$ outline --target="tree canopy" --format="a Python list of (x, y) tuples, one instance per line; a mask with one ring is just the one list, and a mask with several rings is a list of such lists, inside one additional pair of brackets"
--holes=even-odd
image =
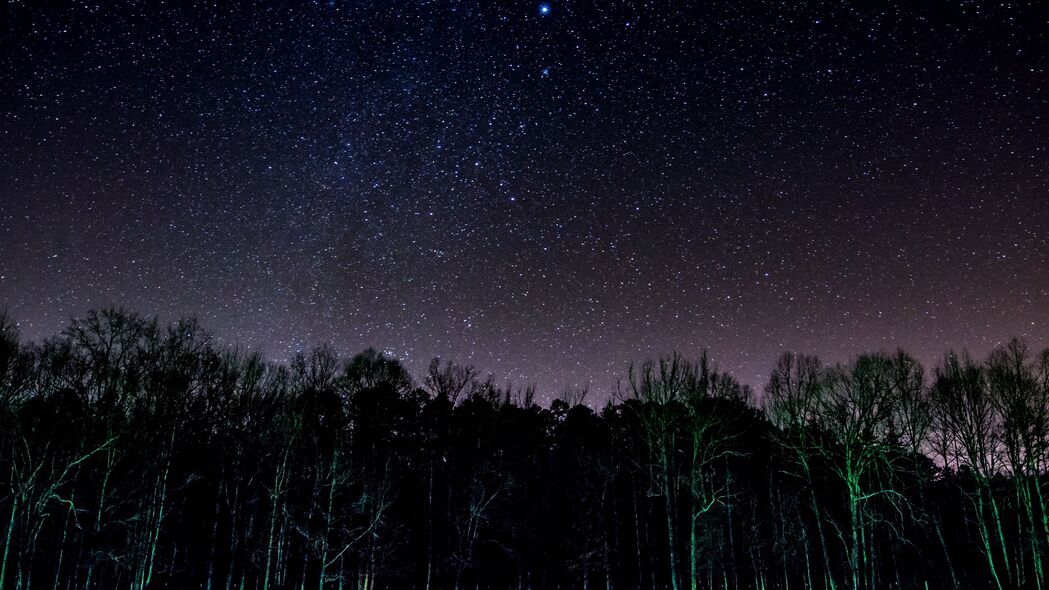
[(470, 366), (436, 358), (418, 380), (398, 361), (372, 349), (345, 358), (328, 346), (305, 351), (283, 365), (217, 343), (194, 321), (165, 324), (127, 311), (108, 309), (89, 313), (43, 343), (24, 342), (9, 317), (0, 313), (0, 514), (3, 518), (0, 588), (339, 588), (376, 589), (633, 588), (714, 589), (1044, 588), (1049, 547), (1049, 515), (1044, 486), (1049, 455), (1049, 351), (1035, 354), (1019, 339), (1000, 346), (983, 361), (952, 351), (930, 373), (904, 351), (866, 353), (834, 366), (803, 354), (785, 353), (773, 367), (763, 392), (751, 392), (699, 350), (693, 358), (676, 353), (629, 368), (615, 398), (597, 410), (585, 405), (586, 390), (567, 390), (546, 408), (535, 403), (536, 389), (502, 386)]

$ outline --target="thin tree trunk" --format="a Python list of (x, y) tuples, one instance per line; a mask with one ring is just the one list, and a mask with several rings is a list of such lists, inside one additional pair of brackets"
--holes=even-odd
[(959, 583), (948, 546), (943, 533), (942, 524), (939, 518), (937, 516), (935, 530), (945, 555), (945, 559), (952, 582), (953, 588), (959, 588)]
[(664, 505), (667, 528), (668, 552), (671, 586), (672, 590), (679, 590), (677, 571), (676, 555), (677, 547), (674, 529), (673, 492), (669, 462), (666, 449), (663, 445), (660, 450), (660, 458), (663, 481), (663, 493)]
[(428, 518), (427, 541), (427, 561), (425, 585), (425, 590), (430, 590), (432, 581), (434, 556), (433, 554), (434, 548), (433, 527), (434, 529), (433, 504), (433, 491), (434, 467), (432, 459), (429, 462), (428, 484), (427, 491), (427, 512)]
[(211, 590), (215, 565), (216, 552), (218, 542), (217, 538), (222, 488), (223, 488), (224, 476), (220, 476), (219, 484), (216, 487), (215, 501), (213, 507), (213, 517), (211, 541), (209, 552), (205, 585), (205, 590)]
[[(4, 588), (6, 577), (8, 559), (10, 548), (12, 535), (15, 525), (19, 502), (19, 495), (13, 492), (11, 508), (7, 530), (5, 536), (5, 541), (3, 553), (0, 559), (0, 589)], [(11, 472), (13, 477), (14, 471), (14, 467), (12, 462)]]
[[(58, 555), (56, 562), (54, 579), (53, 584), (53, 588), (57, 590), (59, 586), (60, 581), (68, 530), (70, 517), (73, 511), (72, 502), (67, 511), (66, 519), (64, 521)], [(2, 585), (0, 585), (0, 589), (2, 589)]]
[(989, 568), (998, 590), (1003, 590), (1004, 586), (997, 570), (990, 537), (986, 522), (986, 510), (984, 505), (983, 492), (983, 483), (977, 485), (977, 514), (978, 528), (984, 548), (985, 556), (988, 562)]
[(1010, 560), (1000, 514), (997, 502), (994, 497), (993, 491), (988, 484), (987, 489), (999, 541), (1006, 573), (1011, 575), (1012, 570), (1010, 566)]
[(275, 542), (274, 538), (276, 531), (277, 515), (282, 491), (284, 474), (286, 467), (288, 456), (288, 449), (285, 449), (281, 462), (277, 469), (274, 477), (273, 488), (271, 492), (271, 510), (268, 535), (267, 540), (267, 548), (263, 581), (263, 590), (268, 590), (271, 578), (272, 564)]

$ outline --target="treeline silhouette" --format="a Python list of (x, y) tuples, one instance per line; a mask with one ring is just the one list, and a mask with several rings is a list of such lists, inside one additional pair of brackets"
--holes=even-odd
[(1034, 355), (1016, 339), (978, 362), (950, 352), (930, 375), (907, 353), (861, 355), (845, 365), (825, 366), (811, 356), (784, 354), (758, 397), (703, 356), (692, 362), (676, 355), (630, 368), (614, 400), (596, 412), (582, 404), (585, 390), (568, 390), (547, 409), (533, 403), (535, 389), (501, 386), (469, 367), (435, 360), (419, 383), (397, 361), (371, 350), (343, 360), (327, 347), (313, 349), (283, 366), (214, 343), (194, 321), (168, 325), (112, 308), (88, 315), (41, 344), (22, 343), (14, 323), (0, 315), (0, 588), (415, 589), (633, 588), (718, 589), (1043, 588), (1049, 551), (1049, 519), (1044, 488), (1049, 435), (1049, 353)]

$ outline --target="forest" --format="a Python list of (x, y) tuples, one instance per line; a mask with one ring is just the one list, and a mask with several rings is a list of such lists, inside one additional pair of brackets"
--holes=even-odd
[(10, 315), (0, 315), (0, 588), (109, 589), (566, 589), (1042, 589), (1049, 583), (1049, 511), (1045, 489), (1049, 444), (1049, 352), (1033, 352), (1021, 339), (1002, 344), (983, 359), (949, 351), (929, 371), (903, 351), (864, 353), (834, 366), (802, 353), (783, 353), (760, 392), (743, 386), (702, 353), (668, 356), (629, 367), (610, 401), (592, 409), (582, 388), (565, 390), (546, 408), (536, 403), (536, 389), (502, 384), (467, 365), (434, 359), (425, 375), (413, 376), (396, 360), (370, 349), (346, 358), (327, 346), (308, 350), (283, 365), (215, 342), (194, 320), (166, 323), (119, 309), (105, 309), (71, 321), (63, 332), (38, 343), (24, 341)]

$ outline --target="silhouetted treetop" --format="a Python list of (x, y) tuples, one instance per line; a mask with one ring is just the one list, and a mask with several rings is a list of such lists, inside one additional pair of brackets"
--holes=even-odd
[(760, 400), (701, 351), (693, 360), (677, 353), (629, 367), (614, 399), (597, 409), (585, 405), (589, 388), (565, 388), (546, 409), (535, 403), (536, 388), (502, 385), (470, 366), (436, 358), (417, 382), (397, 360), (371, 348), (347, 358), (328, 345), (302, 351), (285, 364), (267, 362), (258, 354), (221, 346), (194, 320), (166, 324), (121, 309), (104, 309), (74, 320), (61, 333), (38, 344), (23, 342), (9, 314), (0, 313), (0, 511), (6, 517), (0, 556), (0, 588), (397, 588), (812, 588), (870, 590), (885, 588), (1043, 588), (1049, 548), (1049, 513), (1045, 490), (1049, 445), (1049, 351), (1036, 354), (1017, 338), (997, 347), (983, 361), (952, 351), (929, 373), (905, 351), (864, 353), (832, 366), (805, 354), (785, 352), (774, 364)]

